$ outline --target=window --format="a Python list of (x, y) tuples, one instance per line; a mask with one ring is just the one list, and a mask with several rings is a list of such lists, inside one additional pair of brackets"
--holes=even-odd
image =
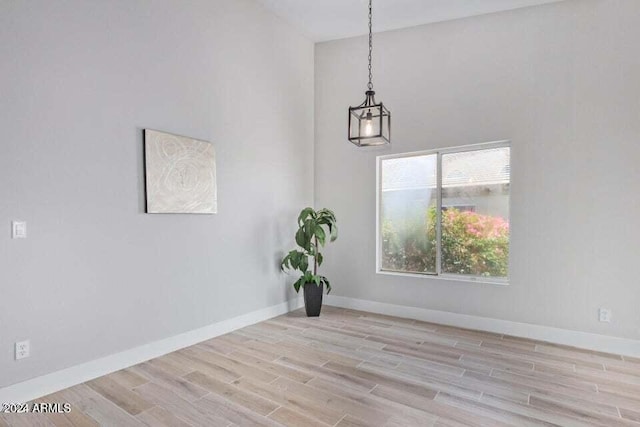
[(509, 236), (510, 150), (508, 142), (498, 142), (435, 151), (378, 157), (378, 270), (382, 272), (396, 272), (460, 278), (505, 281), (508, 275)]

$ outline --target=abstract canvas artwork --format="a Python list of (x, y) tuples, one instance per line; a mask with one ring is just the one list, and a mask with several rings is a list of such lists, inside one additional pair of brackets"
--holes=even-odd
[(191, 138), (158, 131), (145, 129), (144, 133), (147, 213), (179, 213), (212, 214), (217, 212), (217, 192), (215, 153), (212, 143)]

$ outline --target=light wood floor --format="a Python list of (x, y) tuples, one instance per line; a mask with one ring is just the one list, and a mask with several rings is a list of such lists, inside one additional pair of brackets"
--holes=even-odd
[(324, 306), (321, 318), (309, 319), (300, 311), (269, 320), (54, 394), (38, 401), (72, 403), (72, 413), (64, 415), (3, 415), (0, 425), (87, 426), (91, 425), (212, 426), (421, 426), (444, 426), (561, 425), (640, 426), (640, 360), (564, 347), (528, 340)]

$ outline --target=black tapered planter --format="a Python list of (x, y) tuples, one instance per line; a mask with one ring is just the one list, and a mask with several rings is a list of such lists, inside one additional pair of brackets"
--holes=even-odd
[(323, 294), (323, 283), (319, 286), (314, 283), (306, 283), (304, 286), (304, 297), (305, 307), (306, 313), (308, 317), (318, 317), (321, 311)]

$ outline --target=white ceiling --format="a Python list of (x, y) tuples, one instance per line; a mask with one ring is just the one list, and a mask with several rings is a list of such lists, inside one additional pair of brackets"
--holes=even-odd
[[(368, 0), (257, 0), (274, 13), (288, 21), (314, 41), (324, 41), (361, 35), (368, 32), (367, 16), (368, 12)], [(478, 15), (561, 1), (563, 0), (373, 0), (373, 24), (374, 32), (396, 29)]]

